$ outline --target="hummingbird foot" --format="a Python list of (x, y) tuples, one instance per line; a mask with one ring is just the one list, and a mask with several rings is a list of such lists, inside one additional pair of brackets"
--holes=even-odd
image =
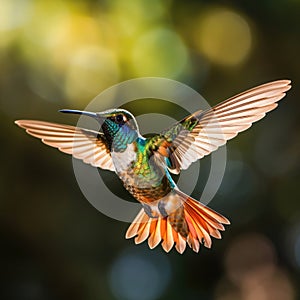
[(158, 203), (158, 207), (159, 211), (163, 217), (167, 217), (168, 215), (168, 214), (165, 207), (165, 202), (161, 201)]
[(156, 218), (160, 217), (158, 215), (154, 215), (152, 210), (150, 206), (147, 204), (143, 203), (142, 205), (146, 214), (151, 218)]

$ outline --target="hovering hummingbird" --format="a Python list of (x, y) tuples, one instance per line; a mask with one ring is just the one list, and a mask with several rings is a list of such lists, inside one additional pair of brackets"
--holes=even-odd
[(186, 117), (160, 133), (148, 138), (143, 137), (139, 131), (138, 125), (133, 115), (129, 111), (122, 109), (112, 109), (101, 112), (92, 112), (64, 109), (60, 112), (86, 115), (99, 121), (101, 128), (99, 132), (87, 129), (34, 120), (18, 120), (14, 122), (31, 135), (40, 138), (44, 143), (74, 156), (95, 167), (115, 172), (122, 181), (124, 186), (143, 207), (127, 230), (126, 238), (135, 237), (135, 243), (138, 244), (148, 239), (148, 244), (151, 249), (157, 246), (161, 242), (163, 248), (167, 253), (171, 250), (174, 244), (177, 251), (183, 253), (187, 244), (197, 253), (201, 244), (209, 248), (212, 246), (211, 236), (220, 240), (221, 236), (220, 231), (226, 230), (223, 225), (231, 224), (228, 219), (179, 190), (169, 173), (177, 174), (182, 170), (187, 169), (191, 163), (209, 154), (241, 132), (250, 127), (252, 123), (264, 117), (266, 113), (277, 107), (277, 103), (291, 87), (289, 80), (278, 80), (251, 89), (228, 99), (207, 110), (200, 110)]

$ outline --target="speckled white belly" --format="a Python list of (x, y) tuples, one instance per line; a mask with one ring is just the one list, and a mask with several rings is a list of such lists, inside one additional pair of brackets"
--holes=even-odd
[(124, 152), (111, 152), (111, 155), (115, 168), (117, 174), (120, 174), (128, 170), (129, 168), (132, 164), (132, 162), (136, 161), (137, 157), (137, 153), (135, 151), (135, 147), (134, 143), (130, 144), (129, 144)]

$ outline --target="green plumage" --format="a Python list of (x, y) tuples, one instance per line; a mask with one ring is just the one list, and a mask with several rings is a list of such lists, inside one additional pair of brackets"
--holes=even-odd
[(121, 123), (116, 122), (116, 110), (106, 116), (107, 118), (103, 124), (102, 128), (108, 141), (116, 169), (117, 173), (122, 180), (125, 188), (137, 199), (145, 204), (162, 198), (170, 192), (175, 185), (165, 165), (173, 169), (174, 162), (170, 161), (169, 157), (171, 152), (175, 150), (177, 144), (171, 145), (178, 136), (187, 135), (198, 124), (199, 120), (193, 116), (184, 119), (162, 133), (146, 139), (138, 136), (137, 126), (133, 118), (134, 124), (128, 122), (130, 116), (123, 114), (126, 118), (127, 122)]

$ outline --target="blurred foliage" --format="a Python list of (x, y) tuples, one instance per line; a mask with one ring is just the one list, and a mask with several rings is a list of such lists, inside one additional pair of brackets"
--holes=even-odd
[[(0, 19), (0, 77), (1, 153), (2, 161), (0, 186), (2, 194), (0, 203), (1, 267), (0, 299), (24, 300), (59, 299), (184, 299), (275, 299), (286, 300), (299, 299), (300, 265), (300, 195), (299, 191), (300, 159), (299, 120), (300, 44), (300, 0), (222, 1), (135, 0), (131, 1), (61, 0), (1, 0)], [(210, 205), (227, 216), (232, 222), (221, 241), (214, 241), (213, 250), (201, 249), (199, 255), (187, 250), (183, 257), (174, 252), (165, 255), (160, 248), (150, 251), (146, 245), (133, 246), (133, 242), (123, 239), (127, 224), (112, 220), (96, 211), (81, 194), (72, 171), (71, 158), (43, 145), (25, 134), (13, 124), (14, 119), (29, 118), (76, 124), (74, 120), (56, 112), (63, 107), (83, 109), (93, 97), (106, 88), (121, 81), (142, 76), (162, 76), (182, 81), (204, 95), (212, 104), (253, 86), (276, 79), (293, 79), (293, 88), (277, 109), (252, 128), (229, 143), (226, 174), (218, 194)], [(193, 196), (199, 198), (203, 184), (202, 176)], [(209, 158), (205, 158), (201, 166), (204, 175), (209, 167)]]

